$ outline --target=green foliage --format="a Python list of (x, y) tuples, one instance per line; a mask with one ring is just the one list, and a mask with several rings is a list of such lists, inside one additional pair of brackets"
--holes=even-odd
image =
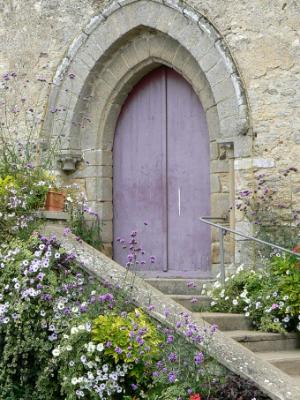
[(188, 386), (185, 384), (180, 384), (175, 384), (171, 386), (167, 387), (163, 390), (159, 392), (156, 389), (154, 392), (150, 393), (148, 397), (146, 397), (150, 400), (162, 400), (187, 399), (188, 397)]
[[(112, 313), (107, 315), (100, 315), (93, 323), (92, 337), (94, 342), (99, 343), (110, 343), (111, 345), (105, 348), (104, 355), (113, 359), (116, 364), (120, 362), (127, 363), (131, 363), (134, 367), (129, 374), (136, 378), (137, 382), (141, 382), (145, 377), (145, 372), (144, 365), (152, 363), (159, 359), (160, 352), (158, 347), (162, 342), (162, 335), (158, 332), (156, 327), (149, 319), (142, 310), (137, 309), (134, 311), (120, 316)], [(115, 351), (117, 347), (119, 350)]]
[(91, 209), (88, 205), (87, 200), (84, 194), (79, 192), (78, 190), (71, 187), (67, 187), (68, 193), (69, 191), (66, 201), (66, 208), (69, 213), (69, 225), (73, 233), (80, 238), (95, 248), (101, 250), (103, 245), (101, 235), (101, 222), (98, 213)]
[(27, 238), (37, 225), (37, 221), (34, 217), (34, 212), (39, 208), (43, 206), (46, 192), (47, 192), (49, 183), (47, 174), (39, 168), (35, 168), (29, 166), (22, 169), (11, 169), (11, 175), (0, 175), (0, 241), (9, 241), (14, 236), (19, 235), (23, 238)]
[(212, 298), (211, 309), (220, 312), (231, 312), (244, 313), (258, 329), (265, 331), (277, 332), (282, 333), (288, 331), (300, 331), (300, 260), (295, 256), (288, 256), (279, 254), (271, 258), (264, 271), (243, 270), (243, 268), (239, 268), (235, 274), (228, 278), (224, 287), (218, 282), (209, 294)]
[[(293, 197), (293, 175), (298, 171), (293, 166), (281, 172), (274, 178), (274, 173), (270, 176), (263, 174), (256, 175), (253, 187), (240, 191), (236, 204), (236, 208), (245, 215), (246, 219), (253, 224), (255, 235), (259, 238), (264, 240), (287, 248), (291, 248), (297, 244), (300, 231), (300, 213), (297, 203)], [(267, 257), (274, 254), (271, 248), (264, 246), (256, 245), (255, 250), (258, 254)]]
[[(34, 237), (27, 242), (16, 240), (7, 245), (2, 246), (0, 257), (1, 272), (0, 279), (0, 393), (6, 399), (13, 399), (56, 400), (61, 399), (60, 392), (60, 387), (55, 370), (46, 370), (52, 357), (51, 351), (71, 322), (77, 320), (81, 315), (78, 304), (82, 304), (83, 300), (87, 295), (86, 291), (91, 290), (92, 284), (88, 289), (83, 285), (84, 278), (75, 265), (73, 256), (64, 252), (54, 239), (42, 239)], [(43, 380), (43, 385), (38, 384)]]

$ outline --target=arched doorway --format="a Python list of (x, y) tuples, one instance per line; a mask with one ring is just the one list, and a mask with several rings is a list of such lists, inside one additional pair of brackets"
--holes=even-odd
[[(155, 255), (156, 261), (151, 268), (141, 265), (139, 269), (144, 276), (200, 277), (210, 275), (210, 265), (211, 242), (209, 229), (197, 219), (200, 215), (210, 215), (209, 138), (205, 114), (197, 96), (187, 81), (171, 68), (160, 67), (147, 75), (136, 85), (127, 98), (119, 117), (114, 139), (113, 154), (114, 259), (125, 266), (127, 259), (127, 252), (115, 241), (119, 237), (126, 238), (132, 230), (137, 230), (145, 252), (145, 259)], [(144, 226), (144, 221), (150, 225)]]

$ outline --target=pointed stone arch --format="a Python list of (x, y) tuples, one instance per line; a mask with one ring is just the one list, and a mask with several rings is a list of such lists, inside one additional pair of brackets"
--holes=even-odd
[[(70, 46), (56, 72), (50, 96), (43, 132), (45, 140), (57, 138), (60, 145), (60, 156), (63, 171), (69, 171), (71, 178), (83, 178), (89, 201), (100, 211), (101, 216), (106, 222), (104, 233), (104, 242), (110, 243), (112, 239), (112, 149), (115, 127), (122, 104), (133, 87), (146, 73), (163, 64), (175, 69), (190, 83), (199, 97), (205, 110), (209, 130), (211, 145), (212, 212), (215, 216), (220, 215), (229, 205), (228, 195), (221, 192), (218, 173), (228, 173), (229, 168), (228, 163), (219, 160), (219, 143), (233, 143), (234, 151), (244, 156), (251, 155), (251, 132), (249, 124), (247, 99), (239, 73), (224, 39), (207, 19), (193, 9), (175, 0), (120, 0), (114, 2), (100, 14), (94, 17)], [(75, 169), (75, 164), (83, 158), (90, 164)]]

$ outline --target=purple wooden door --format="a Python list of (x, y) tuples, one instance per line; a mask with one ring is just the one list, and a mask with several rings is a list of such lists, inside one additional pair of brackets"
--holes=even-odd
[[(115, 135), (113, 154), (114, 177), (113, 181), (114, 223), (114, 259), (124, 265), (127, 261), (127, 252), (115, 241), (119, 237), (126, 238), (132, 230), (137, 230), (148, 258), (153, 254), (157, 260), (150, 268), (140, 267), (141, 272), (149, 276), (204, 276), (210, 273), (210, 229), (200, 222), (198, 216), (210, 214), (209, 151), (209, 140), (204, 111), (191, 86), (177, 72), (165, 67), (161, 67), (143, 78), (130, 94), (124, 105), (120, 115)], [(150, 226), (144, 227), (144, 221), (148, 222)]]

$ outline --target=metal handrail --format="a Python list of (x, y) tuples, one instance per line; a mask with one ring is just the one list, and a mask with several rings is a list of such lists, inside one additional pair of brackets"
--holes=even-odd
[(281, 251), (292, 255), (300, 258), (300, 254), (293, 251), (277, 245), (257, 238), (237, 231), (219, 224), (209, 221), (212, 219), (220, 219), (224, 220), (224, 218), (212, 217), (208, 217), (204, 216), (199, 218), (201, 222), (203, 222), (207, 224), (215, 227), (219, 229), (220, 249), (220, 267), (221, 279), (222, 283), (225, 283), (225, 264), (224, 259), (225, 261), (224, 254), (224, 237), (227, 231), (235, 235), (240, 236), (248, 240), (254, 241), (268, 246), (274, 249), (277, 249)]

